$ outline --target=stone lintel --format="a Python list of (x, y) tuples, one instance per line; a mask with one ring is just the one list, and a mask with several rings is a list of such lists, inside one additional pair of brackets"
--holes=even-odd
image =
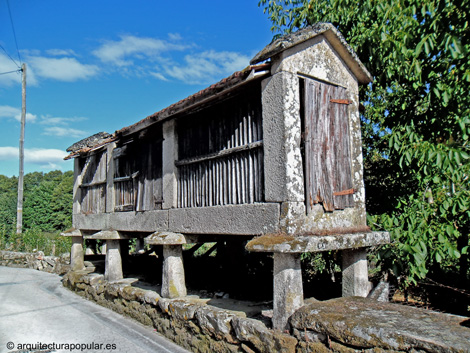
[(85, 236), (85, 239), (93, 239), (108, 240), (112, 240), (129, 239), (130, 237), (126, 234), (118, 231), (112, 230), (103, 230), (98, 232), (91, 235)]
[(186, 239), (184, 235), (180, 233), (166, 232), (155, 232), (145, 238), (145, 243), (151, 245), (180, 245), (185, 244), (187, 243)]
[[(246, 235), (251, 236), (257, 234), (264, 234), (277, 232), (279, 227), (280, 207), (279, 203), (256, 203), (254, 204), (233, 205), (186, 208), (174, 208), (169, 210), (169, 225), (167, 229), (177, 233), (190, 234)], [(156, 231), (162, 228), (155, 228)]]
[(385, 244), (390, 242), (390, 237), (388, 232), (367, 232), (363, 233), (344, 234), (330, 235), (307, 235), (297, 236), (282, 234), (271, 234), (265, 235), (255, 238), (249, 242), (246, 247), (247, 251), (260, 252), (287, 253), (296, 253), (315, 252), (350, 249), (354, 249)]
[(69, 237), (80, 237), (82, 236), (82, 232), (78, 229), (73, 228), (73, 229), (68, 230), (59, 234), (62, 236)]

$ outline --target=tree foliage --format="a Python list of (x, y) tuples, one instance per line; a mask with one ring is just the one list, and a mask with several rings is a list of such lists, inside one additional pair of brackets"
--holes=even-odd
[[(72, 223), (73, 177), (73, 172), (69, 171), (64, 173), (60, 171), (53, 171), (48, 173), (36, 172), (26, 174), (24, 178), (23, 228), (26, 230), (31, 229), (35, 229), (43, 231), (50, 231), (63, 230), (70, 227)], [(0, 227), (9, 232), (15, 231), (16, 227), (17, 189), (18, 179), (15, 177), (9, 178), (0, 174)]]
[(470, 79), (470, 33), (468, 19), (470, 8), (468, 0), (386, 0), (382, 1), (366, 0), (357, 1), (351, 0), (261, 0), (259, 4), (271, 19), (273, 32), (284, 33), (319, 22), (330, 22), (340, 30), (374, 78), (374, 83), (361, 89), (361, 99), (366, 107), (363, 119), (364, 150), (367, 203), (370, 221), (374, 226), (390, 231), (394, 242), (379, 253), (382, 266), (405, 278), (407, 283), (424, 278), (432, 268), (444, 271), (449, 265), (459, 268), (462, 276), (468, 280), (468, 255), (470, 220), (469, 204), (470, 200), (469, 182), (470, 162), (469, 142), (470, 128), (470, 97), (468, 90)]

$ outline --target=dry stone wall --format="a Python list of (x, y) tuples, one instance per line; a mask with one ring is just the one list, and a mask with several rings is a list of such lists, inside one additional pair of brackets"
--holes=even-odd
[(297, 348), (298, 340), (290, 335), (268, 329), (261, 321), (247, 318), (243, 312), (225, 310), (206, 304), (201, 300), (189, 298), (181, 299), (170, 299), (162, 298), (154, 291), (133, 287), (125, 280), (118, 282), (106, 282), (101, 274), (88, 274), (84, 271), (70, 272), (64, 276), (63, 285), (73, 290), (82, 296), (110, 309), (133, 318), (146, 325), (153, 326), (157, 332), (172, 340), (183, 347), (194, 352), (249, 352), (270, 352), (295, 353)]
[(63, 275), (70, 270), (70, 254), (66, 254), (59, 256), (45, 256), (43, 252), (39, 251), (34, 253), (27, 253), (8, 251), (0, 251), (0, 266), (27, 268)]
[(306, 300), (306, 304), (292, 315), (289, 321), (291, 328), (290, 333), (270, 329), (261, 321), (246, 317), (244, 312), (226, 310), (207, 304), (201, 299), (186, 297), (182, 299), (164, 299), (154, 291), (131, 286), (132, 281), (106, 282), (101, 275), (81, 271), (65, 274), (63, 284), (83, 296), (117, 312), (131, 317), (147, 325), (152, 326), (161, 334), (193, 352), (243, 352), (247, 353), (260, 352), (279, 352), (288, 353), (329, 352), (352, 353), (364, 352), (373, 353), (387, 352), (391, 353), (408, 352), (470, 353), (470, 320), (466, 318), (388, 303), (381, 303), (370, 299), (355, 297), (334, 299), (327, 301)]
[(306, 300), (304, 306), (295, 312), (289, 320), (291, 334), (270, 329), (261, 321), (246, 317), (244, 312), (226, 310), (210, 305), (198, 298), (171, 299), (163, 298), (154, 291), (131, 286), (135, 280), (126, 279), (118, 282), (106, 282), (103, 275), (91, 273), (94, 269), (90, 265), (86, 271), (69, 272), (69, 255), (59, 257), (45, 256), (42, 252), (28, 253), (0, 251), (0, 266), (29, 268), (64, 275), (62, 284), (80, 295), (99, 304), (154, 328), (159, 333), (191, 351), (205, 353), (231, 352), (260, 353), (264, 352), (299, 353), (320, 352), (356, 353), (361, 352), (376, 353), (385, 352), (470, 353), (470, 318), (439, 313), (356, 297), (334, 299), (327, 301)]

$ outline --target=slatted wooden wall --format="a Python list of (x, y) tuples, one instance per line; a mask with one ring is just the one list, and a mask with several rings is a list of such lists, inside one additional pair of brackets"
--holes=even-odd
[(141, 211), (161, 209), (163, 193), (162, 190), (162, 133), (161, 126), (150, 128), (136, 136), (135, 135), (113, 150), (114, 169), (115, 211)]
[(176, 163), (178, 170), (178, 207), (200, 207), (260, 202), (264, 199), (263, 186), (263, 162), (261, 104), (260, 89), (250, 91), (212, 107), (187, 117), (179, 119), (177, 131), (178, 135), (178, 150), (179, 159)]
[(354, 206), (353, 199), (353, 189), (351, 169), (349, 124), (347, 92), (345, 88), (306, 78), (301, 80), (303, 84), (304, 140), (305, 177), (306, 183), (307, 213), (311, 210), (314, 204), (321, 203), (326, 211), (330, 211)]
[(102, 151), (89, 155), (81, 160), (81, 177), (82, 181), (80, 187), (80, 208), (82, 213), (90, 214), (97, 213), (104, 213), (106, 210), (106, 179), (107, 157), (107, 151)]

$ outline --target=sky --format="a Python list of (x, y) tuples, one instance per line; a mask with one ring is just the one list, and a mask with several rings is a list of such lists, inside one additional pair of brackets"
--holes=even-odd
[(132, 124), (246, 67), (253, 56), (272, 40), (271, 24), (256, 0), (219, 1), (199, 0), (161, 1), (153, 0), (79, 0), (0, 0), (0, 174), (10, 177), (19, 174), (18, 150), (20, 133), (21, 99), (21, 72), (3, 73), (18, 70), (22, 63), (26, 63), (27, 91), (25, 141), (25, 173), (37, 171), (46, 173), (52, 170), (72, 171), (74, 162), (62, 160), (67, 154), (66, 149), (77, 141), (101, 131), (110, 133)]

